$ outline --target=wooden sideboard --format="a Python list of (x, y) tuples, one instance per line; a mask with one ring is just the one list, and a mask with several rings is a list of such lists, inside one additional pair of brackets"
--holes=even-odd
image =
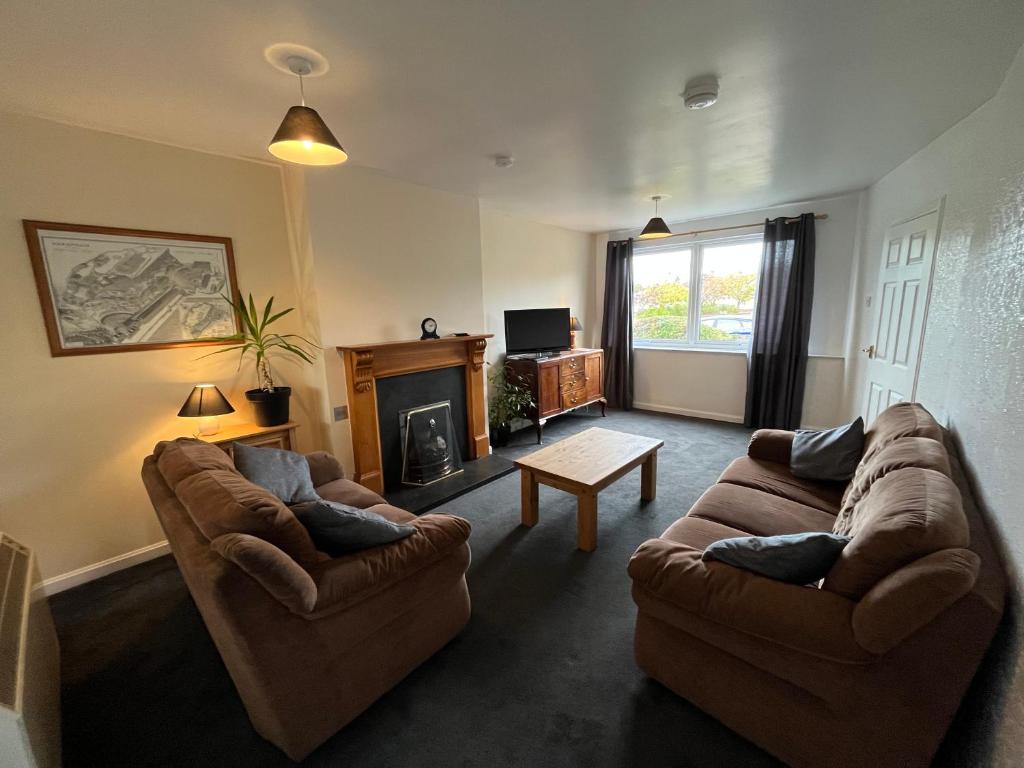
[(514, 374), (519, 376), (531, 389), (536, 407), (530, 416), (537, 433), (537, 443), (541, 443), (543, 427), (548, 418), (591, 404), (599, 403), (604, 417), (606, 402), (603, 393), (603, 350), (579, 348), (539, 358), (509, 357), (506, 362)]
[(294, 430), (300, 425), (290, 421), (283, 424), (270, 427), (262, 427), (251, 423), (228, 426), (213, 435), (199, 437), (201, 439), (217, 445), (233, 457), (232, 443), (237, 442), (248, 445), (293, 450), (294, 440)]

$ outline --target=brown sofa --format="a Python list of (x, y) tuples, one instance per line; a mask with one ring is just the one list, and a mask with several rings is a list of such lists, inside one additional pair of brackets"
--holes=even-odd
[[(1005, 581), (1001, 565), (944, 432), (920, 404), (898, 404), (881, 413), (867, 433), (864, 456), (852, 481), (845, 485), (815, 483), (792, 476), (788, 463), (793, 433), (761, 429), (752, 436), (747, 455), (734, 461), (688, 512), (659, 538), (641, 544), (628, 565), (638, 612), (635, 636), (636, 661), (646, 673), (784, 761), (795, 766), (924, 766), (929, 764), (993, 636), (1003, 610)], [(820, 587), (785, 584), (722, 563), (701, 561), (702, 550), (713, 541), (731, 537), (833, 530), (853, 537)]]
[(193, 439), (159, 443), (143, 465), (142, 476), (185, 581), (258, 733), (299, 761), (452, 639), (469, 620), (470, 603), (465, 576), (470, 560), (467, 521), (443, 514), (414, 515), (386, 504), (382, 497), (347, 479), (333, 455), (318, 453), (307, 455), (315, 487), (322, 497), (374, 511), (393, 521), (407, 523), (418, 530), (401, 541), (332, 559), (316, 550), (309, 535), (287, 507), (267, 491), (244, 480), (221, 449)]

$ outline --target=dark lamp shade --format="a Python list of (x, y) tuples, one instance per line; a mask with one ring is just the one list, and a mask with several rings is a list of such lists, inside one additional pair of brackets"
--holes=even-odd
[(671, 230), (663, 219), (659, 217), (653, 217), (647, 224), (638, 237), (641, 240), (655, 239), (667, 237), (672, 235)]
[(347, 161), (348, 155), (319, 115), (314, 109), (297, 105), (290, 108), (268, 147), (270, 153), (280, 159), (298, 164), (320, 166), (338, 165)]
[(209, 384), (196, 385), (178, 412), (178, 417), (204, 417), (222, 415), (231, 413), (235, 410), (215, 385)]
[(573, 316), (570, 321), (570, 329), (573, 331), (579, 331), (583, 329), (581, 324), (577, 317)]

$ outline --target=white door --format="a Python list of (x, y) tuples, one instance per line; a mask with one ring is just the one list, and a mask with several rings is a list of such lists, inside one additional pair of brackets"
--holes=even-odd
[(870, 425), (879, 412), (897, 402), (915, 399), (921, 350), (926, 322), (934, 256), (938, 233), (941, 207), (941, 201), (915, 217), (892, 225), (886, 233), (882, 249), (878, 286), (872, 301), (875, 322), (873, 336), (867, 347), (862, 350), (869, 358), (867, 384), (863, 415), (866, 424)]

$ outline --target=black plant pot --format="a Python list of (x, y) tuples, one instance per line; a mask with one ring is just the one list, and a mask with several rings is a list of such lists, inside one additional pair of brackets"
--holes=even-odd
[(289, 421), (289, 407), (291, 387), (277, 387), (272, 391), (267, 391), (260, 389), (247, 390), (245, 396), (253, 406), (256, 423), (260, 426), (267, 427), (280, 425)]
[(490, 427), (490, 442), (493, 447), (498, 448), (507, 446), (510, 440), (512, 430), (510, 424), (494, 425), (493, 423)]

